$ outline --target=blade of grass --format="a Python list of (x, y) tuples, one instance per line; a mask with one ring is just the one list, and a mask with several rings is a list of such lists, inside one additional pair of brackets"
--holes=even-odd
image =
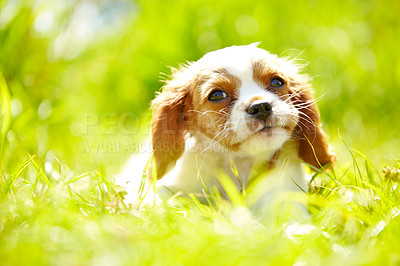
[[(353, 160), (354, 166), (356, 168), (359, 175), (360, 180), (363, 181), (361, 172), (360, 168), (358, 164), (358, 162), (355, 157), (353, 152), (344, 140), (340, 134), (340, 132), (338, 132), (339, 137), (342, 141), (346, 148), (350, 154)], [(354, 177), (355, 183), (357, 186), (358, 184), (357, 180), (357, 176), (355, 173), (355, 179)], [(364, 187), (365, 189), (365, 186)]]
[[(350, 169), (352, 167), (349, 167), (349, 169), (348, 167), (339, 179), (337, 177), (336, 180), (337, 178), (339, 183), (344, 177), (345, 177), (347, 173)], [(337, 186), (335, 187), (333, 187), (332, 190), (328, 190), (328, 192), (324, 195), (323, 195), (326, 199), (332, 191), (333, 190), (337, 188)], [(335, 176), (336, 178), (336, 173)], [(336, 182), (335, 184), (337, 185)], [(340, 186), (342, 186), (341, 184)]]
[(239, 175), (236, 165), (231, 158), (230, 163), (230, 168), (232, 173), (233, 173), (237, 180), (241, 189), (243, 189), (243, 185), (239, 177)]
[(91, 172), (87, 172), (79, 175), (77, 177), (71, 178), (64, 183), (65, 184), (67, 185), (68, 184), (76, 182), (81, 179), (94, 173), (94, 171), (89, 171)]
[[(138, 208), (140, 208), (144, 200), (150, 189), (149, 185), (148, 187), (144, 194), (144, 190), (146, 186), (147, 174), (147, 170), (150, 164), (151, 161), (152, 163), (154, 156), (153, 152), (152, 154), (149, 158), (143, 170), (141, 181), (139, 187), (137, 196), (136, 200)], [(134, 176), (133, 178), (135, 178)]]
[(35, 155), (31, 156), (28, 152), (28, 155), (29, 159), (37, 172), (37, 173), (46, 184), (46, 186), (47, 184), (50, 188), (51, 186), (50, 180), (44, 172), (42, 168), (43, 167), (40, 167), (34, 159), (36, 157)]
[(314, 166), (307, 163), (303, 163), (312, 169), (313, 170), (321, 174), (322, 173), (329, 177), (332, 181), (338, 185), (342, 185), (335, 177), (330, 174), (329, 173), (329, 172), (325, 170), (324, 171), (320, 171), (322, 170), (315, 167)]
[(190, 193), (189, 196), (193, 201), (198, 209), (210, 215), (211, 213), (211, 215), (213, 214), (212, 209), (212, 208), (203, 204), (198, 200), (194, 194)]
[(3, 189), (4, 195), (7, 195), (12, 189), (12, 187), (15, 181), (24, 169), (26, 169), (26, 167), (28, 167), (31, 162), (31, 160), (32, 159), (28, 158), (20, 164), (14, 170), (10, 175), (8, 179), (6, 180), (5, 185)]
[(305, 191), (293, 178), (289, 177), (300, 190), (306, 194), (307, 194), (309, 193)]
[(198, 164), (198, 159), (196, 155), (196, 161), (197, 177), (201, 182), (203, 187), (202, 192), (207, 202), (211, 207), (212, 203), (210, 199), (212, 199), (212, 194), (205, 183), (203, 179), (201, 174), (199, 165)]
[(104, 176), (106, 176), (105, 172), (105, 168), (101, 166), (100, 171), (101, 172), (97, 171), (92, 172), (99, 177), (102, 182), (105, 186), (107, 190), (112, 192), (113, 194), (113, 195), (117, 196), (120, 200), (121, 204), (125, 207), (126, 207), (125, 203), (123, 202), (123, 198), (121, 194), (116, 191), (113, 184)]
[(238, 189), (230, 177), (223, 173), (221, 173), (218, 177), (219, 180), (231, 201), (234, 205), (240, 205), (243, 203), (242, 200), (240, 193)]
[(323, 166), (323, 164), (322, 166), (318, 159), (314, 148), (312, 144), (308, 138), (306, 136), (306, 139), (308, 142), (312, 150), (314, 157), (315, 158), (317, 162), (320, 167), (320, 169), (317, 168), (307, 163), (304, 163), (307, 165), (312, 169), (318, 172), (323, 173), (329, 177), (332, 180), (340, 185), (341, 185), (330, 173), (326, 170), (326, 166), (328, 167), (330, 166), (329, 162), (327, 165)]
[(5, 150), (6, 140), (8, 131), (11, 125), (11, 117), (12, 119), (11, 111), (11, 98), (9, 90), (5, 79), (2, 73), (0, 71), (0, 91), (1, 113), (1, 123), (0, 144), (0, 162), (3, 162), (3, 158)]
[(198, 159), (196, 155), (196, 166), (197, 174), (197, 178), (199, 178), (202, 183), (202, 185), (204, 189), (204, 193), (206, 194), (208, 194), (204, 196), (208, 197), (206, 196), (208, 195), (212, 195), (211, 194), (202, 177), (200, 172), (200, 168), (198, 164)]
[(216, 205), (221, 205), (221, 204), (223, 201), (222, 197), (217, 187), (214, 185), (212, 188), (214, 192), (213, 199)]
[(383, 178), (380, 171), (379, 171), (371, 161), (366, 155), (359, 151), (355, 150), (355, 151), (357, 154), (365, 159), (369, 166), (370, 167), (374, 170), (379, 177), (382, 182), (383, 180)]

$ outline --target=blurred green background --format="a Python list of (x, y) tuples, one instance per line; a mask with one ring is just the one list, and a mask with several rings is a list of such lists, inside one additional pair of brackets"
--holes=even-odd
[(100, 1), (48, 0), (28, 1), (2, 0), (0, 18), (0, 70), (7, 82), (11, 97), (12, 123), (7, 136), (7, 148), (1, 163), (3, 169), (19, 162), (28, 154), (39, 154), (49, 171), (58, 159), (75, 171), (105, 165), (110, 172), (115, 173), (132, 151), (137, 151), (135, 144), (148, 133), (149, 103), (161, 86), (160, 73), (170, 73), (169, 66), (177, 67), (180, 63), (198, 59), (206, 52), (228, 46), (261, 42), (260, 47), (282, 56), (299, 57), (307, 66), (304, 71), (312, 77), (317, 96), (324, 95), (319, 104), (325, 126), (343, 164), (349, 159), (339, 135), (351, 146), (360, 150), (376, 161), (399, 157), (400, 95), (400, 1), (345, 1), (341, 0), (327, 1), (225, 1), (205, 0), (189, 1), (167, 0), (104, 0)]

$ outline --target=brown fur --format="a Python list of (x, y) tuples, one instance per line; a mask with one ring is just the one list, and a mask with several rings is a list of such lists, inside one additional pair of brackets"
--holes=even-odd
[(301, 80), (305, 78), (300, 76), (300, 82), (295, 81), (293, 85), (299, 85), (299, 90), (295, 92), (292, 98), (293, 103), (299, 111), (299, 122), (294, 131), (293, 136), (299, 140), (299, 156), (303, 161), (317, 169), (321, 169), (325, 166), (329, 167), (336, 161), (336, 157), (334, 153), (329, 151), (329, 144), (326, 135), (321, 126), (320, 117), (320, 113), (312, 93), (312, 88), (306, 82)]
[(155, 164), (157, 168), (156, 172), (159, 179), (167, 172), (168, 168), (173, 167), (184, 151), (185, 145), (184, 135), (185, 135), (189, 117), (187, 112), (190, 105), (190, 97), (188, 97), (188, 87), (171, 87), (165, 86), (162, 93), (152, 102), (153, 115), (152, 122), (152, 139), (153, 157), (156, 162), (152, 162), (148, 169), (147, 175), (150, 179), (153, 174), (153, 164)]
[[(261, 86), (268, 90), (272, 91), (278, 95), (284, 100), (288, 94), (289, 90), (288, 89), (289, 85), (288, 82), (288, 78), (283, 73), (279, 73), (275, 71), (265, 62), (261, 60), (260, 60), (253, 63), (253, 77), (258, 83)], [(272, 88), (270, 85), (271, 80), (276, 77), (280, 78), (285, 82), (284, 86), (278, 89)]]

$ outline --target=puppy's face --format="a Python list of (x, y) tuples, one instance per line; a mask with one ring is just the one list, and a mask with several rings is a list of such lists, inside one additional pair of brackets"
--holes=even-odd
[(191, 87), (192, 109), (188, 111), (193, 113), (194, 118), (192, 125), (192, 130), (198, 130), (215, 142), (220, 144), (229, 150), (246, 154), (272, 153), (276, 151), (289, 139), (299, 120), (299, 110), (295, 107), (297, 99), (294, 97), (297, 90), (296, 85), (289, 79), (290, 71), (284, 70), (295, 67), (261, 49), (251, 46), (231, 47), (208, 54), (196, 63), (199, 68), (197, 76), (197, 84)]
[(165, 172), (182, 154), (184, 147), (184, 136), (186, 132), (198, 132), (208, 137), (211, 142), (218, 143), (228, 150), (252, 156), (266, 154), (272, 154), (279, 150), (284, 143), (290, 139), (299, 141), (299, 156), (305, 161), (317, 167), (331, 161), (333, 157), (328, 152), (328, 145), (325, 140), (325, 136), (319, 125), (319, 113), (311, 93), (311, 88), (305, 76), (299, 74), (297, 66), (289, 61), (277, 57), (254, 45), (229, 47), (209, 53), (199, 60), (173, 73), (173, 78), (163, 87), (163, 91), (153, 102), (154, 114), (152, 123), (153, 129), (152, 135), (154, 156), (156, 160), (158, 171), (162, 176)]

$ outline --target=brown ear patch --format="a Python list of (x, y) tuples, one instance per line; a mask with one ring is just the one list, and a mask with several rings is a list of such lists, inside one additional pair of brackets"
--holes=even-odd
[(320, 169), (326, 165), (331, 166), (336, 160), (336, 155), (329, 150), (329, 144), (326, 135), (321, 127), (320, 117), (320, 113), (312, 94), (311, 87), (307, 86), (306, 88), (296, 92), (293, 94), (292, 101), (299, 112), (299, 122), (294, 132), (294, 137), (298, 139), (299, 143), (299, 157), (308, 164), (318, 169)]
[[(187, 120), (185, 121), (189, 103), (188, 102), (188, 91), (184, 88), (177, 89), (164, 91), (152, 102), (153, 114), (151, 125), (152, 127), (152, 140), (153, 158), (155, 161), (157, 176), (158, 179), (162, 178), (175, 164), (185, 150), (185, 137)], [(151, 178), (153, 174), (153, 164), (150, 164), (147, 173), (148, 178)]]

